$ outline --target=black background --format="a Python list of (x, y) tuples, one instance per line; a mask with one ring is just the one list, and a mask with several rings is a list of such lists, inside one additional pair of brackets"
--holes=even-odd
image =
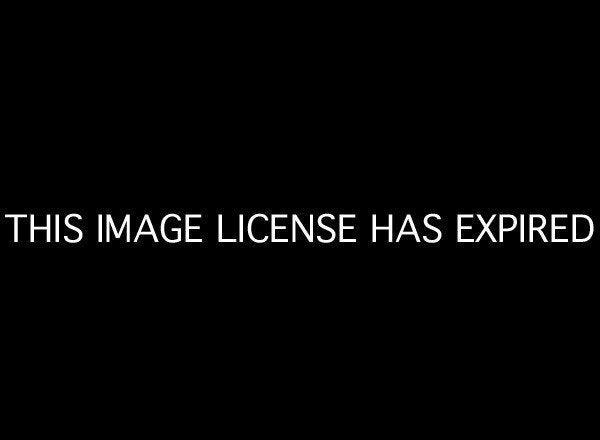
[[(461, 246), (455, 243), (453, 219), (457, 213), (585, 213), (597, 219), (593, 154), (597, 94), (591, 30), (580, 17), (549, 20), (539, 15), (451, 11), (310, 14), (237, 10), (218, 15), (211, 11), (153, 15), (120, 13), (100, 20), (99, 12), (63, 22), (29, 12), (7, 34), (3, 63), (3, 109), (2, 212), (42, 213), (151, 212), (201, 213), (209, 218), (219, 212), (355, 212), (361, 214), (361, 244), (318, 247), (271, 246), (259, 248), (178, 247), (14, 246), (3, 240), (3, 324), (11, 413), (22, 416), (37, 408), (53, 426), (82, 420), (88, 426), (108, 427), (114, 421), (133, 420), (135, 426), (174, 430), (187, 421), (203, 426), (207, 419), (226, 429), (273, 428), (281, 422), (288, 433), (328, 420), (331, 430), (401, 428), (407, 419), (427, 430), (473, 428), (481, 421), (488, 430), (511, 429), (515, 422), (532, 421), (531, 427), (573, 428), (573, 413), (582, 421), (588, 412), (585, 398), (593, 392), (593, 342), (597, 335), (594, 275), (597, 241), (586, 245), (518, 246)], [(438, 246), (371, 247), (365, 221), (373, 213), (440, 213), (447, 222), (444, 241)]]

